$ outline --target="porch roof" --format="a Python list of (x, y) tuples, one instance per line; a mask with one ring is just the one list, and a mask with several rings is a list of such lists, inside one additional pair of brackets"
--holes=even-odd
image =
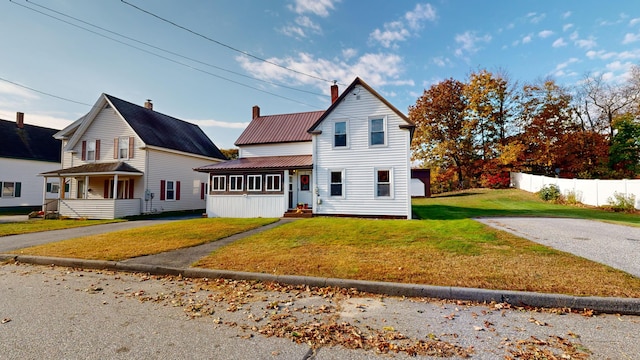
[(124, 162), (111, 162), (107, 163), (93, 163), (46, 172), (39, 174), (41, 176), (67, 176), (90, 175), (116, 175), (114, 174), (123, 175), (140, 176), (144, 174), (132, 166)]
[(194, 170), (201, 172), (219, 172), (228, 171), (251, 170), (270, 170), (293, 169), (311, 169), (313, 164), (312, 161), (312, 155), (292, 155), (290, 156), (273, 156), (255, 157), (241, 158), (229, 161), (196, 168)]

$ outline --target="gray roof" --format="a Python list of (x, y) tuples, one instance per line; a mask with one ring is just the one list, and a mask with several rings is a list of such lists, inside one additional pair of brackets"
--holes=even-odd
[(198, 126), (187, 122), (129, 102), (120, 99), (110, 95), (104, 94), (106, 98), (143, 141), (146, 145), (170, 149), (220, 159), (227, 159), (215, 145)]
[(96, 163), (91, 163), (69, 168), (60, 169), (46, 172), (39, 175), (48, 176), (59, 176), (89, 174), (98, 174), (96, 173), (105, 174), (126, 173), (130, 175), (142, 175), (142, 172), (127, 163), (120, 161), (122, 162)]
[(61, 141), (53, 138), (53, 136), (58, 130), (26, 124), (21, 128), (18, 127), (15, 121), (4, 120), (0, 119), (0, 157), (7, 158), (31, 160), (59, 163), (61, 162)]

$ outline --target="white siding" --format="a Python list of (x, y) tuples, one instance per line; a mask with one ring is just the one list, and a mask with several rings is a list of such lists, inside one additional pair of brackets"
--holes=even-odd
[(242, 157), (276, 156), (305, 155), (312, 155), (312, 142), (308, 141), (309, 142), (299, 142), (287, 143), (244, 146), (240, 147), (239, 156)]
[(61, 165), (57, 163), (29, 160), (10, 159), (6, 158), (0, 158), (0, 182), (21, 182), (21, 197), (0, 197), (0, 208), (7, 207), (38, 206), (42, 206), (45, 187), (44, 178), (37, 175), (40, 173), (59, 169)]
[[(353, 92), (359, 95), (346, 97), (323, 122), (319, 128), (323, 133), (314, 136), (314, 162), (315, 180), (318, 190), (313, 211), (318, 214), (340, 214), (411, 217), (410, 196), (410, 164), (409, 157), (410, 135), (408, 130), (400, 129), (399, 125), (406, 125), (406, 122), (377, 98), (361, 86), (357, 86)], [(386, 117), (386, 146), (369, 147), (369, 121), (370, 117)], [(384, 198), (375, 196), (375, 169), (388, 169), (392, 171), (392, 197)], [(333, 127), (336, 120), (343, 121), (348, 119), (347, 141), (348, 147), (337, 149), (333, 148)], [(344, 190), (342, 198), (330, 197), (330, 174), (332, 170), (344, 170)]]
[[(149, 170), (145, 176), (143, 194), (146, 188), (154, 195), (153, 199), (145, 200), (143, 195), (143, 207), (142, 212), (159, 212), (189, 210), (205, 209), (206, 205), (200, 194), (201, 188), (201, 184), (207, 182), (208, 174), (193, 171), (194, 168), (208, 165), (216, 161), (215, 159), (183, 155), (163, 151), (153, 150), (148, 150), (147, 155), (148, 159), (147, 166)], [(180, 200), (171, 201), (167, 200), (161, 200), (160, 190), (161, 184), (161, 180), (170, 181), (180, 181)]]
[(244, 218), (267, 217), (282, 217), (286, 209), (285, 197), (282, 195), (237, 195), (207, 196), (207, 217), (229, 217)]

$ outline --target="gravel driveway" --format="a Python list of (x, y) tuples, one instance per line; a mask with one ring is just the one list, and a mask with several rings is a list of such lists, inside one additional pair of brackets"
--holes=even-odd
[(475, 220), (490, 226), (556, 249), (574, 254), (612, 267), (629, 273), (640, 278), (640, 228), (581, 219), (559, 218), (513, 217), (496, 217), (494, 218), (479, 218)]

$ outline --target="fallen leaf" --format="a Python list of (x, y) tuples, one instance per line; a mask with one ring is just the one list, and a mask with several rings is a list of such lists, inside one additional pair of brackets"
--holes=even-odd
[(1, 324), (4, 324), (9, 322), (12, 320), (9, 318), (5, 318), (3, 319), (1, 320), (3, 321), (0, 321)]

